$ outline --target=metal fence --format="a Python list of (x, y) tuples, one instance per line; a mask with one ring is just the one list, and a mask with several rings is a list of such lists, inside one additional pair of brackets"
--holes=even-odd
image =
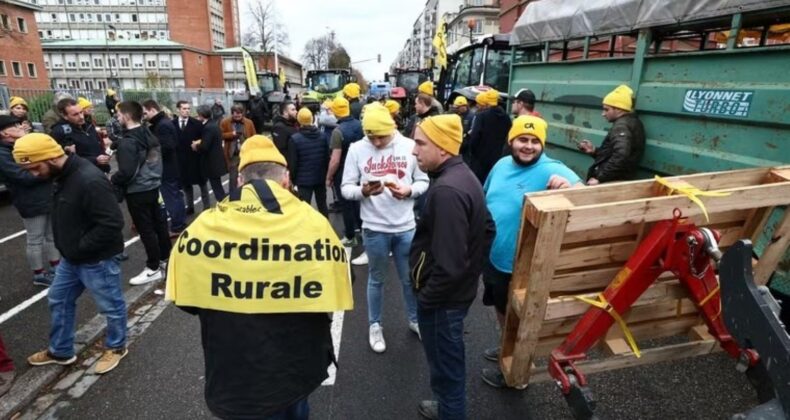
[[(24, 89), (15, 89), (0, 85), (0, 110), (7, 110), (11, 96), (19, 96), (25, 99), (28, 104), (29, 112), (29, 119), (34, 122), (39, 122), (44, 114), (52, 108), (55, 93), (60, 92), (68, 93), (75, 98), (83, 97), (91, 101), (94, 105), (94, 120), (100, 125), (105, 124), (110, 115), (105, 103), (106, 90), (86, 90), (68, 89), (46, 90)], [(234, 94), (223, 90), (200, 89), (196, 90), (117, 90), (121, 100), (132, 100), (140, 102), (150, 99), (156, 100), (161, 106), (174, 111), (177, 102), (183, 100), (190, 102), (193, 106), (193, 113), (197, 106), (202, 104), (213, 105), (216, 99), (220, 99), (228, 114), (234, 102)]]

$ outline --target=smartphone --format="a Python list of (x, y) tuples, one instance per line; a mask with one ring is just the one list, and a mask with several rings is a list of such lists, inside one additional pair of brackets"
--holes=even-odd
[(370, 187), (377, 188), (381, 185), (381, 181), (379, 180), (371, 180), (367, 182)]

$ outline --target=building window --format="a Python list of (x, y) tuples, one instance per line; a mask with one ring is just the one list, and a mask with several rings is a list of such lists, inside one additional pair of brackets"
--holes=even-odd
[(75, 14), (71, 13), (69, 15), (69, 21), (73, 22), (77, 21), (76, 20)]
[(29, 77), (33, 78), (37, 78), (37, 71), (36, 67), (34, 63), (27, 63), (27, 69)]
[(159, 67), (164, 69), (169, 68), (169, 62), (166, 60), (160, 60), (159, 63)]
[(108, 64), (110, 68), (117, 67), (117, 63), (115, 58), (111, 58), (108, 60)]
[(80, 67), (83, 68), (90, 68), (90, 62), (86, 60), (81, 60), (80, 63)]
[(78, 80), (70, 80), (69, 84), (71, 88), (78, 89), (80, 89), (80, 81)]
[(94, 68), (103, 68), (103, 60), (100, 58), (94, 58), (93, 61)]
[(138, 21), (138, 17), (137, 14), (131, 14), (131, 20), (132, 22), (136, 22)]
[(101, 14), (97, 14), (96, 17), (97, 21), (99, 22), (103, 22), (103, 15)]
[(97, 81), (97, 85), (98, 89), (103, 90), (105, 90), (107, 87), (107, 82), (105, 81), (99, 80), (101, 81)]
[(7, 75), (6, 70), (5, 61), (1, 60), (0, 61), (0, 76), (5, 76)]
[(58, 22), (58, 15), (54, 13), (53, 14), (52, 12), (51, 17), (52, 22)]
[(130, 66), (129, 58), (127, 57), (124, 57), (120, 58), (120, 67), (123, 68), (129, 68)]
[(50, 68), (50, 64), (49, 60), (45, 59), (44, 62), (46, 70)]
[(147, 60), (146, 62), (146, 66), (149, 68), (156, 68), (156, 60)]
[(85, 81), (85, 89), (88, 90), (92, 90), (94, 89), (94, 85), (93, 81)]
[(27, 33), (29, 31), (28, 30), (25, 19), (20, 17), (18, 17), (17, 20), (17, 24), (19, 31), (23, 33)]
[(12, 29), (10, 27), (9, 19), (8, 15), (3, 14), (1, 15), (0, 16), (0, 27), (2, 27), (4, 29), (8, 30)]
[(198, 55), (197, 58), (198, 65), (202, 65), (203, 63), (203, 57), (202, 55)]
[(22, 68), (21, 63), (16, 61), (12, 61), (12, 68), (13, 76), (16, 77), (22, 77)]

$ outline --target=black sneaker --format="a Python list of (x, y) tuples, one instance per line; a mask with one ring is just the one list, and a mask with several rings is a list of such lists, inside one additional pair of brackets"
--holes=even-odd
[(487, 349), (483, 352), (483, 358), (489, 361), (496, 362), (499, 362), (500, 347), (495, 347)]
[(507, 388), (514, 389), (523, 390), (527, 388), (527, 386), (510, 387), (506, 382), (503, 374), (500, 369), (492, 369), (484, 368), (481, 373), (481, 379), (487, 384), (495, 388)]
[(41, 272), (43, 273), (34, 274), (33, 281), (34, 286), (48, 287), (51, 285), (53, 277), (51, 276), (46, 272)]
[(438, 401), (426, 400), (420, 402), (418, 406), (418, 410), (419, 414), (428, 419), (435, 420), (439, 420), (438, 405)]

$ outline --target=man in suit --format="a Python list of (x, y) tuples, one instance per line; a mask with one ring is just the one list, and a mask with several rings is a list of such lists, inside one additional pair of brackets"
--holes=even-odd
[(194, 201), (193, 186), (196, 185), (200, 187), (200, 193), (204, 209), (208, 208), (210, 204), (209, 200), (208, 189), (205, 176), (201, 173), (200, 166), (200, 155), (191, 148), (193, 142), (201, 138), (202, 130), (202, 124), (197, 120), (190, 116), (191, 106), (189, 102), (181, 100), (176, 105), (178, 116), (172, 121), (176, 127), (178, 141), (177, 152), (181, 184), (186, 198), (186, 202), (187, 214), (194, 214)]
[(227, 167), (225, 161), (222, 146), (222, 136), (217, 122), (212, 119), (212, 111), (210, 107), (206, 105), (200, 105), (197, 110), (197, 118), (203, 126), (201, 140), (192, 143), (192, 149), (200, 155), (200, 164), (201, 172), (209, 181), (213, 190), (217, 203), (225, 199), (226, 193), (223, 187), (221, 177), (228, 173)]
[(238, 188), (236, 181), (238, 176), (239, 154), (242, 143), (248, 138), (256, 134), (255, 126), (251, 120), (244, 117), (245, 111), (243, 106), (238, 104), (231, 107), (231, 116), (223, 119), (219, 124), (219, 128), (222, 136), (225, 163), (229, 171), (229, 190), (233, 191)]
[(170, 232), (176, 235), (186, 228), (184, 201), (179, 174), (177, 154), (178, 137), (177, 130), (160, 106), (155, 100), (149, 99), (142, 103), (145, 118), (150, 124), (150, 128), (160, 142), (163, 168), (160, 190), (167, 212), (170, 217)]

